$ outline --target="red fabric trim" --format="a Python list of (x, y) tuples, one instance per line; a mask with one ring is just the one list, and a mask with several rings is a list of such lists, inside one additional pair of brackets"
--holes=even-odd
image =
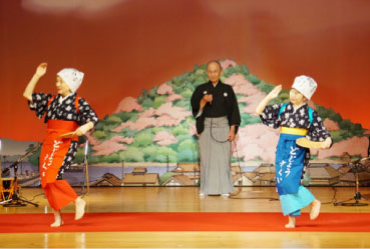
[(55, 182), (51, 183), (47, 183), (43, 189), (45, 193), (47, 199), (52, 209), (57, 211), (61, 209), (71, 202), (72, 202), (78, 198), (76, 197), (78, 197), (76, 193), (66, 180), (56, 180)]
[(53, 130), (59, 130), (65, 132), (72, 132), (76, 130), (79, 126), (78, 126), (77, 122), (73, 121), (57, 120), (55, 120), (49, 119), (47, 125), (49, 126), (46, 128)]

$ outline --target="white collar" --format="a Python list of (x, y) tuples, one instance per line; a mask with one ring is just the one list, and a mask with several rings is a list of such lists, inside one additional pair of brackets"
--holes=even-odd
[(306, 104), (306, 102), (304, 102), (304, 103), (296, 107), (293, 105), (292, 104), (294, 112), (298, 109)]
[(60, 104), (66, 99), (70, 96), (74, 94), (72, 93), (68, 94), (68, 95), (64, 97), (61, 95), (60, 94), (59, 103)]

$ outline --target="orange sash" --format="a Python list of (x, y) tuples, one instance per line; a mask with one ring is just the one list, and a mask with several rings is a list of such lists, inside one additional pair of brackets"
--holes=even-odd
[(66, 133), (75, 131), (78, 127), (78, 124), (74, 121), (52, 120), (48, 120), (48, 125), (47, 134), (44, 140), (42, 150), (40, 156), (40, 170), (41, 184), (44, 189), (47, 183), (51, 183), (55, 182), (60, 168), (69, 149), (72, 140), (78, 141), (78, 137), (72, 138), (60, 138), (59, 136)]

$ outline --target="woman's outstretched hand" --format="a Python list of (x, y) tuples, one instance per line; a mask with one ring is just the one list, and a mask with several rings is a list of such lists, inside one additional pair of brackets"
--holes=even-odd
[(256, 109), (256, 113), (259, 115), (261, 115), (263, 112), (267, 104), (273, 99), (277, 97), (282, 89), (282, 85), (278, 85), (267, 95), (266, 96), (259, 104)]
[(271, 100), (277, 97), (281, 91), (282, 89), (282, 85), (279, 85), (277, 86), (267, 95), (269, 98)]
[(76, 136), (82, 136), (84, 135), (95, 126), (94, 125), (92, 122), (89, 122), (85, 124), (76, 129), (74, 133), (75, 133)]
[(26, 99), (32, 103), (32, 96), (34, 89), (40, 78), (44, 75), (45, 75), (47, 68), (47, 63), (41, 63), (37, 68), (35, 73), (30, 81), (26, 87), (25, 91), (24, 91), (23, 95)]
[(37, 67), (36, 72), (35, 74), (39, 77), (41, 77), (45, 75), (47, 70), (47, 63), (42, 63)]

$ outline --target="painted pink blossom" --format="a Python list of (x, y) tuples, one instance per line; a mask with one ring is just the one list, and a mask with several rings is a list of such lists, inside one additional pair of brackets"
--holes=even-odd
[(335, 156), (339, 157), (345, 152), (353, 156), (355, 155), (359, 155), (362, 157), (367, 157), (367, 150), (369, 142), (369, 141), (367, 137), (353, 137), (333, 144), (332, 148), (327, 150), (316, 150), (314, 153), (318, 155), (318, 159), (322, 159), (330, 157)]
[(127, 146), (121, 143), (131, 144), (134, 140), (134, 138), (127, 138), (119, 136), (114, 136), (114, 137), (99, 144), (94, 146), (93, 149), (95, 152), (92, 154), (95, 156), (103, 156), (110, 155), (117, 152), (121, 150), (126, 150)]
[(331, 120), (327, 118), (323, 121), (323, 123), (324, 125), (327, 130), (330, 131), (340, 130), (340, 128), (337, 122)]
[(239, 155), (241, 155), (242, 156), (244, 161), (248, 161), (255, 160), (259, 159), (264, 152), (264, 149), (251, 143), (239, 149)]
[(116, 135), (117, 136), (114, 136), (110, 139), (106, 141), (110, 141), (120, 143), (132, 144), (134, 142), (134, 138), (132, 137), (124, 137)]
[(89, 132), (84, 135), (86, 136), (88, 140), (90, 145), (97, 145), (101, 143), (99, 140), (94, 137), (89, 133)]
[(168, 115), (162, 115), (156, 119), (157, 123), (156, 124), (157, 127), (168, 126), (176, 126), (180, 124), (182, 120), (178, 119), (176, 119)]
[(235, 61), (228, 59), (226, 60), (225, 60), (221, 62), (220, 62), (222, 69), (225, 69), (229, 67), (229, 66), (233, 67), (237, 65)]
[(231, 76), (225, 80), (225, 83), (230, 85), (232, 86), (234, 91), (236, 94), (249, 95), (253, 95), (261, 92), (256, 86), (251, 83), (241, 74), (240, 74), (231, 75)]
[(172, 102), (178, 100), (184, 100), (184, 97), (180, 96), (182, 95), (176, 94), (172, 94), (170, 95), (166, 98), (167, 103), (168, 102)]
[(156, 110), (152, 107), (150, 107), (150, 108), (143, 112), (144, 113), (140, 113), (137, 115), (141, 118), (149, 118), (154, 116), (156, 112)]
[(276, 147), (279, 135), (279, 131), (270, 128), (264, 125), (260, 124), (254, 124), (241, 128), (240, 128), (236, 142), (238, 153), (234, 152), (234, 156), (238, 156), (245, 161), (256, 160), (262, 159), (263, 161), (270, 162), (274, 162), (275, 156)]
[(178, 125), (186, 118), (192, 114), (188, 111), (182, 107), (173, 106), (172, 103), (165, 103), (156, 110), (154, 108), (150, 108), (143, 113), (139, 114), (139, 118), (134, 122), (130, 121), (123, 123), (117, 127), (111, 130), (114, 132), (121, 132), (124, 128), (128, 128), (132, 130), (136, 129), (138, 131), (151, 127), (174, 126)]
[(176, 106), (173, 106), (172, 103), (168, 102), (168, 103), (163, 104), (157, 109), (156, 114), (156, 115), (160, 116), (167, 115), (176, 120), (179, 120), (180, 122), (186, 118), (187, 117), (191, 115), (191, 112), (186, 110), (185, 108)]
[(118, 106), (113, 113), (126, 112), (138, 111), (142, 111), (143, 109), (141, 105), (139, 103), (138, 105), (137, 99), (136, 99), (132, 97), (126, 97), (120, 102)]
[(152, 127), (156, 125), (156, 119), (154, 118), (139, 117), (139, 119), (134, 122), (130, 121), (122, 123), (121, 125), (111, 130), (114, 132), (119, 132), (126, 128), (133, 130), (137, 129), (135, 130), (139, 131), (147, 128)]
[(94, 146), (93, 150), (97, 151), (92, 154), (94, 156), (105, 156), (110, 155), (119, 151), (128, 149), (126, 148), (128, 147), (122, 144), (121, 144), (110, 142), (105, 141), (104, 143), (97, 146)]
[(253, 116), (257, 117), (258, 115), (255, 111), (260, 101), (266, 96), (264, 93), (261, 92), (254, 95), (249, 96), (240, 98), (239, 102), (243, 102), (247, 103), (247, 106), (246, 106), (240, 110), (243, 113), (247, 113)]
[(158, 89), (157, 88), (157, 93), (161, 95), (167, 94), (170, 95), (174, 93), (173, 90), (172, 86), (165, 83), (161, 85), (160, 85)]
[(131, 130), (135, 130), (140, 131), (147, 128), (152, 127), (156, 125), (156, 121), (155, 118), (138, 118), (140, 119), (136, 120), (130, 128)]
[(178, 141), (178, 140), (171, 132), (167, 130), (162, 130), (164, 131), (160, 131), (157, 133), (156, 134), (153, 140), (153, 141), (157, 142), (158, 145), (163, 145), (163, 146), (172, 144), (176, 144)]

